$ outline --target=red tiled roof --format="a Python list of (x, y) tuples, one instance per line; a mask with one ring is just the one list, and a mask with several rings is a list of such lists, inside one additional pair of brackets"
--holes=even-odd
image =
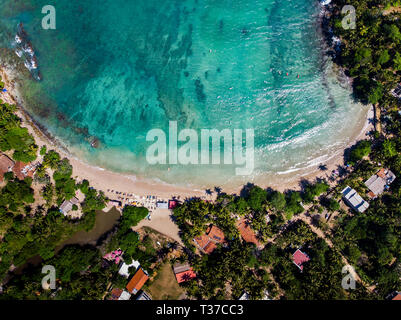
[(385, 173), (385, 169), (383, 168), (382, 168), (377, 172), (377, 176), (381, 177), (381, 178), (385, 179), (387, 178)]
[(138, 292), (146, 282), (149, 278), (145, 273), (142, 268), (139, 268), (138, 270), (133, 277), (129, 282), (126, 287), (129, 292), (134, 294)]
[(397, 295), (395, 295), (392, 299), (392, 300), (401, 301), (401, 293), (397, 293)]
[(307, 255), (300, 250), (298, 249), (293, 255), (293, 262), (299, 267), (302, 272), (303, 269), (303, 263), (309, 261), (310, 259)]
[(21, 180), (24, 180), (25, 177), (30, 177), (32, 178), (35, 171), (36, 170), (32, 169), (26, 172), (26, 174), (23, 174), (22, 171), (25, 167), (30, 165), (29, 163), (25, 163), (18, 161), (14, 164), (13, 171), (16, 177)]
[(211, 241), (209, 241), (209, 243), (202, 249), (208, 254), (209, 254), (213, 252), (217, 247), (215, 243)]
[(0, 157), (0, 181), (2, 181), (4, 176), (4, 173), (8, 172), (14, 165), (14, 161), (4, 154), (1, 154)]
[(6, 172), (11, 168), (14, 166), (14, 161), (10, 159), (7, 155), (3, 154), (1, 154), (0, 157), (0, 171), (5, 172)]
[(243, 218), (237, 222), (237, 228), (238, 228), (242, 238), (245, 239), (243, 240), (250, 243), (254, 243), (257, 246), (261, 245), (260, 244), (258, 239), (257, 238), (255, 233), (249, 225), (247, 219)]
[(223, 243), (225, 237), (223, 231), (217, 227), (212, 225), (209, 229), (207, 233), (207, 234), (211, 240), (215, 241), (219, 243)]
[(202, 249), (207, 245), (210, 241), (207, 235), (203, 234), (202, 235), (194, 238), (194, 240), (198, 246)]
[(178, 283), (181, 283), (190, 280), (197, 277), (196, 276), (196, 275), (192, 268), (190, 268), (190, 269), (184, 272), (178, 273), (175, 275)]
[(205, 252), (208, 254), (210, 253), (217, 248), (216, 243), (224, 243), (225, 239), (223, 231), (218, 228), (218, 227), (212, 225), (207, 228), (206, 234), (202, 234), (202, 235), (194, 238), (195, 243)]
[(121, 295), (123, 291), (123, 290), (118, 288), (114, 288), (111, 292), (111, 299), (114, 300), (118, 300)]

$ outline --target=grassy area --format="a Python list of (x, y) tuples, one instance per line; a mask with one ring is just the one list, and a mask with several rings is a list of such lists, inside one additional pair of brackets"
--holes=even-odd
[(149, 285), (148, 290), (154, 300), (175, 300), (179, 298), (184, 291), (178, 284), (176, 280), (172, 269), (170, 263), (165, 263), (161, 268), (158, 274), (153, 282)]

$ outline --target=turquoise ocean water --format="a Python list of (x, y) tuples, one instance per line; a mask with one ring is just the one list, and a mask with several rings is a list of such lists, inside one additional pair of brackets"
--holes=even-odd
[[(125, 172), (173, 183), (203, 185), (209, 183), (218, 184), (236, 179), (233, 166), (186, 166), (174, 165), (152, 166), (145, 161), (146, 148), (150, 145), (145, 139), (148, 131), (155, 128), (167, 129), (169, 120), (178, 121), (178, 128), (255, 129), (255, 176), (242, 178), (248, 181), (264, 173), (288, 172), (314, 163), (314, 159), (328, 155), (347, 143), (355, 124), (362, 118), (365, 111), (353, 102), (348, 88), (338, 82), (330, 64), (322, 53), (318, 17), (321, 6), (314, 0), (131, 0), (80, 1), (60, 0), (53, 2), (56, 9), (56, 30), (45, 30), (41, 28), (42, 7), (51, 3), (47, 0), (0, 0), (0, 46), (17, 59), (15, 41), (18, 25), (21, 21), (36, 54), (42, 81), (35, 81), (27, 71), (21, 79), (21, 91), (27, 108), (38, 122), (67, 146), (71, 152), (91, 164), (120, 172)], [(89, 144), (95, 136), (100, 142), (99, 148), (93, 149)]]

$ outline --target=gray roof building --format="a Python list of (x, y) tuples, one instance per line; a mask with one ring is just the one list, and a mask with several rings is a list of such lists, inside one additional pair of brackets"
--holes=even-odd
[(69, 200), (65, 200), (60, 207), (60, 212), (66, 215), (72, 210), (73, 206), (74, 205), (78, 205), (79, 201), (76, 197), (73, 197), (73, 198)]
[(365, 184), (369, 189), (370, 190), (369, 195), (373, 198), (379, 195), (384, 192), (385, 189), (394, 181), (396, 177), (394, 173), (387, 169), (381, 169), (374, 175), (369, 178), (365, 183)]
[(157, 202), (156, 205), (157, 208), (164, 209), (168, 209), (168, 203), (166, 202)]
[(369, 205), (355, 190), (348, 186), (342, 191), (342, 193), (343, 197), (347, 204), (349, 205), (355, 210), (361, 213), (365, 211), (369, 206)]
[(178, 264), (178, 263), (174, 265), (173, 269), (175, 274), (176, 274), (188, 271), (191, 268), (189, 264), (188, 263), (182, 264)]

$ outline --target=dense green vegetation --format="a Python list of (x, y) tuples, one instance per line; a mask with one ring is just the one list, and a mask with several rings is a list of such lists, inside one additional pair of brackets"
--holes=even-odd
[[(397, 177), (389, 191), (369, 202), (370, 206), (364, 214), (354, 215), (341, 214), (334, 227), (331, 237), (338, 248), (352, 263), (359, 274), (368, 285), (375, 285), (375, 292), (380, 298), (384, 298), (393, 291), (401, 289), (401, 255), (401, 137), (401, 128), (400, 101), (390, 94), (400, 81), (401, 69), (401, 37), (400, 2), (388, 0), (377, 1), (367, 0), (356, 0), (351, 3), (356, 9), (357, 26), (355, 30), (341, 28), (342, 16), (340, 12), (343, 5), (350, 4), (345, 1), (335, 0), (333, 16), (330, 23), (334, 33), (340, 36), (342, 41), (341, 49), (337, 54), (336, 62), (345, 68), (348, 74), (354, 78), (354, 91), (357, 97), (364, 102), (376, 103), (381, 115), (378, 120), (382, 125), (382, 132), (376, 132), (372, 141), (361, 141), (351, 151), (349, 163), (354, 165), (353, 170), (336, 189), (337, 195), (345, 185), (353, 186), (363, 197), (368, 190), (363, 182), (383, 166), (391, 169)], [(361, 160), (369, 155), (370, 160)]]
[(151, 244), (145, 240), (141, 243), (145, 248), (144, 250), (139, 247), (140, 242), (138, 234), (131, 229), (149, 214), (148, 209), (141, 207), (126, 206), (123, 210), (122, 218), (117, 231), (113, 236), (107, 246), (107, 250), (108, 252), (113, 250), (120, 249), (124, 252), (123, 260), (130, 262), (134, 259), (141, 262), (141, 264), (146, 270), (155, 260), (155, 253), (151, 247)]
[[(42, 242), (46, 241), (46, 234), (44, 237), (36, 236), (36, 232), (43, 231), (43, 224), (47, 225), (49, 233), (54, 234), (47, 244), (48, 249), (39, 243), (28, 244), (32, 252), (27, 252), (24, 256), (18, 255), (13, 261), (19, 260), (23, 262), (37, 252), (43, 260), (40, 265), (29, 265), (25, 267), (21, 275), (14, 275), (4, 288), (4, 293), (0, 298), (7, 299), (55, 299), (60, 300), (69, 299), (100, 300), (105, 295), (108, 284), (112, 283), (120, 287), (125, 287), (127, 280), (117, 274), (120, 265), (113, 263), (104, 264), (102, 254), (119, 248), (124, 251), (124, 259), (131, 262), (132, 256), (139, 261), (144, 268), (148, 268), (157, 258), (157, 254), (149, 238), (145, 238), (140, 243), (138, 234), (131, 230), (131, 223), (136, 224), (148, 214), (147, 208), (127, 207), (123, 210), (121, 222), (115, 232), (107, 242), (96, 247), (72, 245), (65, 247), (55, 255), (54, 244), (59, 242), (59, 236), (68, 236), (80, 229), (84, 228), (85, 219), (73, 225), (61, 214), (57, 211), (48, 211), (46, 215), (36, 216), (29, 220), (21, 216), (20, 220), (24, 225), (25, 233), (29, 227), (27, 223), (32, 220), (35, 224), (31, 227), (34, 231), (34, 235), (24, 234), (29, 238)], [(57, 279), (56, 290), (43, 290), (41, 283), (43, 277), (42, 270), (42, 265), (50, 265), (55, 267)], [(20, 249), (17, 242), (8, 243), (8, 250), (17, 253)], [(6, 237), (12, 238), (16, 231), (8, 232)], [(7, 258), (6, 253), (1, 259)], [(24, 228), (19, 225), (20, 231)], [(10, 247), (12, 243), (16, 247)]]
[[(343, 266), (339, 255), (327, 246), (325, 240), (317, 238), (307, 225), (302, 222), (299, 222), (289, 228), (276, 240), (275, 244), (271, 244), (265, 247), (261, 254), (262, 264), (271, 268), (275, 279), (285, 291), (286, 298), (291, 299), (346, 299), (345, 291), (341, 288), (341, 280), (343, 276), (341, 270)], [(291, 260), (291, 256), (294, 250), (290, 248), (297, 248), (302, 246), (302, 250), (307, 251), (311, 260), (304, 264), (304, 272), (301, 273), (298, 268)]]
[(21, 121), (15, 113), (16, 111), (16, 106), (5, 103), (0, 98), (0, 150), (4, 152), (9, 151), (13, 151), (12, 156), (14, 160), (21, 161), (27, 163), (36, 159), (37, 147), (33, 138), (26, 128), (21, 127)]
[(107, 285), (111, 281), (114, 274), (118, 269), (117, 265), (111, 265), (106, 268), (101, 266), (101, 256), (99, 250), (93, 247), (67, 246), (53, 258), (46, 260), (46, 264), (51, 265), (55, 267), (57, 277), (56, 290), (43, 290), (41, 282), (45, 274), (42, 274), (42, 266), (30, 266), (24, 270), (23, 274), (13, 277), (6, 287), (3, 295), (0, 295), (0, 299), (26, 299), (33, 300), (37, 299), (42, 300), (54, 299), (61, 300), (100, 300), (106, 291)]
[[(38, 167), (33, 180), (28, 177), (23, 180), (18, 180), (11, 171), (4, 174), (5, 183), (0, 189), (0, 254), (1, 258), (0, 265), (0, 279), (4, 277), (11, 266), (18, 267), (24, 265), (27, 260), (38, 255), (45, 260), (52, 258), (58, 245), (68, 238), (74, 233), (80, 230), (90, 230), (94, 224), (96, 210), (102, 210), (105, 206), (105, 198), (103, 194), (90, 187), (87, 181), (77, 185), (72, 176), (72, 167), (67, 159), (61, 159), (59, 154), (53, 150), (46, 153), (46, 148), (41, 147), (41, 152), (44, 159), (43, 163)], [(28, 133), (27, 129), (20, 126), (21, 122), (15, 115), (16, 108), (7, 104), (0, 103), (1, 112), (0, 129), (0, 149), (11, 153), (14, 160), (29, 162), (36, 159), (38, 149), (32, 136)], [(60, 205), (62, 201), (72, 198), (81, 185), (85, 198), (81, 205), (83, 216), (80, 220), (74, 221), (62, 215), (56, 205)], [(37, 204), (41, 199), (35, 199), (32, 182), (44, 184), (41, 194), (46, 203), (46, 208)], [(52, 168), (54, 185), (51, 180), (48, 168)], [(77, 205), (74, 209), (78, 209)]]
[[(271, 295), (275, 289), (269, 275), (263, 267), (259, 263), (255, 255), (255, 246), (251, 244), (242, 244), (239, 240), (231, 241), (229, 248), (221, 247), (212, 252), (211, 254), (198, 257), (192, 262), (198, 278), (183, 284), (187, 291), (190, 295), (199, 299), (235, 299), (240, 297), (245, 290), (254, 299), (262, 299), (267, 289)], [(229, 294), (226, 289), (228, 285), (230, 288)]]
[[(369, 102), (375, 104), (379, 102), (387, 109), (390, 109), (397, 105), (396, 99), (389, 94), (390, 90), (394, 89), (400, 80), (401, 64), (401, 23), (398, 18), (400, 13), (390, 11), (392, 5), (399, 6), (398, 1), (386, 0), (377, 1), (373, 0), (355, 0), (351, 2), (344, 0), (334, 0), (334, 13), (333, 17), (330, 21), (330, 25), (333, 29), (334, 34), (340, 36), (342, 40), (341, 53), (337, 55), (337, 62), (348, 70), (349, 75), (354, 78), (354, 91), (358, 98), (365, 102)], [(344, 29), (341, 22), (344, 17), (341, 13), (341, 7), (352, 4), (356, 10), (356, 29)]]

